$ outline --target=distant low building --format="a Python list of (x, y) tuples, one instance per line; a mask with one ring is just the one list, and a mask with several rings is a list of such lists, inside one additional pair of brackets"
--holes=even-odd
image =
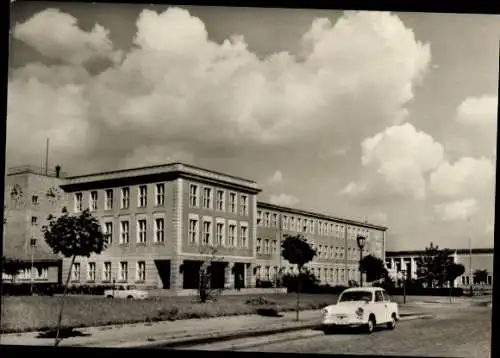
[[(453, 262), (461, 264), (465, 267), (465, 273), (456, 279), (455, 283), (455, 287), (470, 287), (471, 284), (475, 285), (480, 283), (474, 282), (474, 272), (477, 270), (487, 270), (485, 286), (491, 286), (493, 282), (493, 248), (473, 248), (472, 250), (466, 249), (451, 249)], [(425, 250), (415, 250), (411, 251), (387, 251), (385, 262), (391, 278), (397, 279), (399, 274), (404, 271), (413, 279), (417, 279), (418, 262), (417, 258), (425, 253)]]

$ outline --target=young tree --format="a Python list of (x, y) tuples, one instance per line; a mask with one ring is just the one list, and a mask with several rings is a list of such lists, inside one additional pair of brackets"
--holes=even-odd
[(441, 288), (446, 281), (446, 266), (450, 263), (451, 259), (450, 254), (452, 253), (447, 249), (440, 249), (431, 242), (429, 247), (425, 247), (425, 252), (416, 260), (418, 269), (417, 274), (418, 279), (426, 283), (428, 288), (437, 286)]
[(55, 343), (56, 348), (60, 342), (60, 334), (64, 303), (64, 299), (66, 295), (71, 275), (72, 268), (76, 257), (90, 257), (92, 253), (99, 254), (106, 248), (107, 242), (98, 220), (92, 216), (89, 210), (87, 209), (77, 216), (70, 216), (66, 208), (63, 208), (61, 216), (57, 218), (51, 215), (48, 218), (49, 223), (42, 228), (46, 242), (55, 254), (61, 254), (67, 258), (71, 258), (69, 269), (64, 288), (63, 295), (61, 299)]
[(453, 282), (454, 283), (455, 279), (464, 274), (465, 270), (465, 268), (462, 264), (450, 263), (445, 268), (445, 279), (448, 283), (449, 281), (450, 291), (450, 302), (451, 300), (452, 295), (452, 290), (454, 286)]
[(204, 303), (208, 300), (214, 298), (216, 293), (221, 290), (211, 288), (212, 275), (211, 266), (213, 262), (221, 261), (224, 258), (216, 256), (218, 251), (215, 247), (208, 247), (201, 252), (208, 255), (201, 265), (199, 271), (198, 297), (200, 302)]
[(473, 282), (476, 284), (480, 284), (485, 283), (487, 282), (488, 272), (489, 271), (485, 270), (478, 269), (474, 271), (473, 276)]
[(5, 257), (3, 255), (2, 260), (2, 272), (11, 277), (11, 283), (14, 284), (16, 276), (18, 275), (22, 268), (22, 262), (19, 260), (11, 258)]
[(366, 274), (366, 281), (371, 282), (379, 280), (387, 276), (388, 272), (383, 261), (379, 258), (375, 256), (371, 255), (367, 255), (362, 258), (359, 262), (359, 268), (362, 273)]
[(316, 250), (312, 248), (304, 237), (300, 235), (286, 235), (282, 243), (281, 248), (282, 249), (281, 253), (284, 259), (285, 259), (292, 264), (297, 265), (299, 278), (298, 282), (297, 293), (296, 320), (299, 321), (300, 296), (301, 284), (303, 269), (306, 264), (313, 260), (316, 255)]

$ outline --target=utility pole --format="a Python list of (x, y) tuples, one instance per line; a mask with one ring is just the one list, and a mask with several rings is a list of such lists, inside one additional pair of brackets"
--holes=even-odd
[(473, 295), (473, 282), (472, 263), (472, 239), (470, 227), (470, 216), (468, 219), (468, 231), (469, 251), (469, 270), (470, 288), (470, 292), (471, 298)]

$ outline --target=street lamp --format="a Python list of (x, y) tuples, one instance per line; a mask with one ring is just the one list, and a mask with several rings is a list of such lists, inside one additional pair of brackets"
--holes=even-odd
[(406, 286), (407, 274), (407, 270), (405, 269), (401, 269), (400, 272), (400, 276), (402, 281), (403, 289), (403, 303), (406, 304)]
[[(363, 257), (363, 249), (365, 245), (366, 239), (366, 237), (359, 235), (361, 236), (357, 236), (357, 244), (360, 251), (360, 263)], [(363, 273), (361, 267), (361, 263), (359, 267), (360, 275), (360, 287), (364, 286), (363, 285)]]

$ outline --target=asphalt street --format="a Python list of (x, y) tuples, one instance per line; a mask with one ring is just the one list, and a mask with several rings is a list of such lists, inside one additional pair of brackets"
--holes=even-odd
[(413, 320), (401, 322), (394, 331), (386, 330), (382, 328), (370, 336), (352, 330), (340, 333), (325, 335), (322, 331), (308, 330), (260, 337), (235, 340), (188, 347), (185, 349), (206, 350), (225, 350), (263, 352), (280, 352), (347, 354), (407, 355), (454, 357), (490, 357), (491, 337), (491, 307), (457, 307), (445, 309), (434, 309), (434, 318)]

